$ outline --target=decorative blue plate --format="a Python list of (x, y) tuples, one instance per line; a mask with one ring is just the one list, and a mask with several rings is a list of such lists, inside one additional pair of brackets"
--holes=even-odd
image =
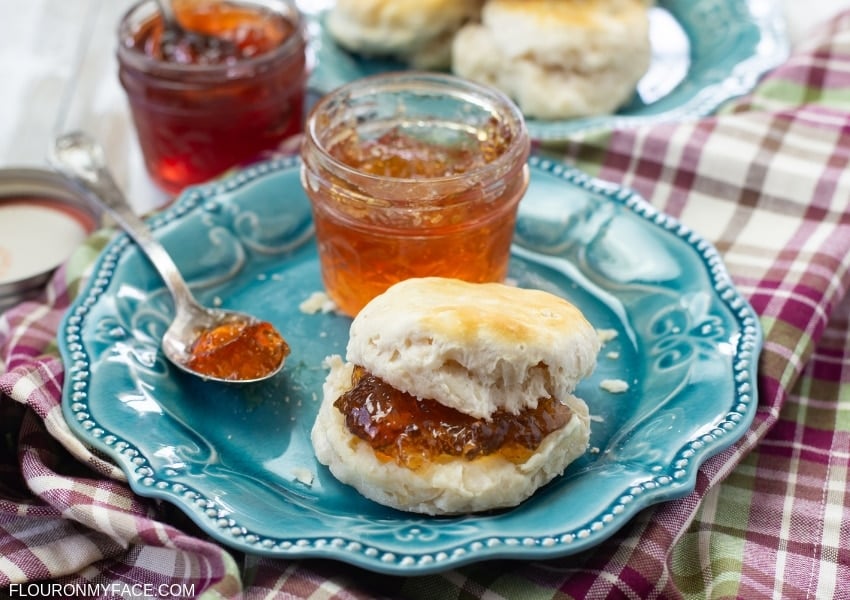
[[(284, 159), (258, 164), (220, 182), (187, 190), (170, 209), (149, 221), (203, 302), (250, 311), (278, 326), (293, 348), (283, 372), (270, 382), (243, 387), (201, 381), (170, 366), (158, 347), (173, 307), (163, 284), (129, 238), (122, 234), (106, 246), (85, 288), (67, 313), (58, 337), (67, 370), (62, 410), (76, 435), (118, 462), (137, 494), (164, 499), (180, 507), (216, 540), (245, 552), (286, 558), (315, 557), (338, 559), (378, 572), (420, 574), (492, 558), (546, 558), (578, 552), (604, 540), (646, 506), (690, 493), (700, 464), (742, 436), (756, 411), (756, 366), (762, 338), (756, 314), (734, 288), (715, 249), (672, 218), (659, 213), (633, 193), (589, 177), (564, 165), (533, 159), (531, 183), (520, 209), (510, 276), (518, 285), (548, 290), (574, 301), (597, 328), (617, 333), (604, 347), (595, 373), (580, 385), (577, 393), (588, 401), (593, 417), (590, 451), (526, 502), (512, 510), (449, 518), (429, 518), (384, 508), (335, 480), (315, 459), (309, 437), (320, 400), (324, 357), (344, 352), (350, 320), (333, 313), (306, 314), (298, 305), (322, 288), (308, 202), (300, 186), (298, 159)], [(614, 394), (602, 388), (606, 379), (627, 382), (627, 391)]]
[[(783, 62), (790, 53), (782, 2), (758, 0), (659, 0), (650, 12), (650, 34), (652, 45), (652, 61), (648, 71), (639, 83), (633, 100), (614, 115), (551, 121), (528, 119), (527, 126), (533, 138), (545, 141), (561, 141), (581, 134), (709, 115), (724, 101), (749, 92), (763, 74)], [(313, 20), (311, 41), (316, 62), (309, 84), (314, 93), (323, 94), (349, 81), (365, 76), (407, 68), (402, 63), (391, 60), (367, 58), (348, 52), (337, 45), (322, 25), (322, 13), (317, 9), (312, 10), (303, 2), (305, 10)]]

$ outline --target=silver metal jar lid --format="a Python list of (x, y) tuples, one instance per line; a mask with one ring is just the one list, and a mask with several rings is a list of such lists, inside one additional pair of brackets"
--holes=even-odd
[(55, 269), (69, 257), (75, 248), (99, 226), (101, 215), (59, 175), (51, 171), (31, 168), (0, 168), (0, 312), (38, 293), (48, 281)]

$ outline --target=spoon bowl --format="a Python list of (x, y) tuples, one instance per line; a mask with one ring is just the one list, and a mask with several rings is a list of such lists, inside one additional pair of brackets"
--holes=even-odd
[[(90, 202), (108, 212), (141, 249), (162, 277), (174, 300), (175, 316), (163, 336), (161, 345), (164, 355), (179, 369), (211, 381), (248, 383), (268, 379), (280, 371), (290, 350), (282, 336), (268, 323), (246, 313), (202, 306), (195, 298), (172, 258), (146, 225), (133, 211), (106, 166), (103, 150), (97, 142), (83, 132), (72, 132), (56, 138), (49, 157), (52, 166), (78, 188)], [(195, 351), (203, 340), (206, 355), (199, 357)], [(198, 368), (202, 361), (212, 365), (215, 369)]]

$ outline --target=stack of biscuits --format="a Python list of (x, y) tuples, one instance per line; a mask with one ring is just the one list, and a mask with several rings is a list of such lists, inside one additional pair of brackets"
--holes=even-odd
[(637, 83), (649, 68), (651, 53), (649, 34), (649, 0), (347, 0), (339, 0), (328, 17), (328, 30), (340, 46), (362, 55), (394, 57), (414, 68), (451, 70), (456, 75), (501, 89), (516, 102), (527, 117), (548, 120), (608, 114), (613, 113), (633, 97)]

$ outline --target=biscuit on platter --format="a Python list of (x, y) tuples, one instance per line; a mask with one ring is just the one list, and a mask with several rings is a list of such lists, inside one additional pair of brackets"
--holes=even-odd
[(499, 284), (474, 284), (452, 279), (432, 277), (404, 280), (370, 302), (352, 322), (345, 361), (339, 355), (327, 359), (330, 370), (323, 387), (323, 399), (311, 434), (316, 457), (340, 480), (374, 501), (401, 510), (434, 515), (474, 512), (517, 506), (586, 452), (590, 430), (587, 404), (573, 394), (576, 384), (593, 371), (600, 345), (598, 335), (576, 306), (553, 294)]
[(482, 10), (481, 22), (466, 24), (454, 37), (452, 49), (452, 69), (457, 75), (499, 88), (515, 100), (527, 117), (551, 120), (613, 113), (632, 98), (638, 81), (648, 70), (651, 58), (649, 31), (649, 2), (642, 0), (487, 0)]
[(330, 34), (338, 44), (348, 50), (368, 56), (383, 56), (397, 58), (417, 68), (429, 69), (448, 68), (450, 63), (452, 39), (457, 30), (469, 20), (478, 18), (483, 0), (338, 0), (328, 14), (327, 25)]

